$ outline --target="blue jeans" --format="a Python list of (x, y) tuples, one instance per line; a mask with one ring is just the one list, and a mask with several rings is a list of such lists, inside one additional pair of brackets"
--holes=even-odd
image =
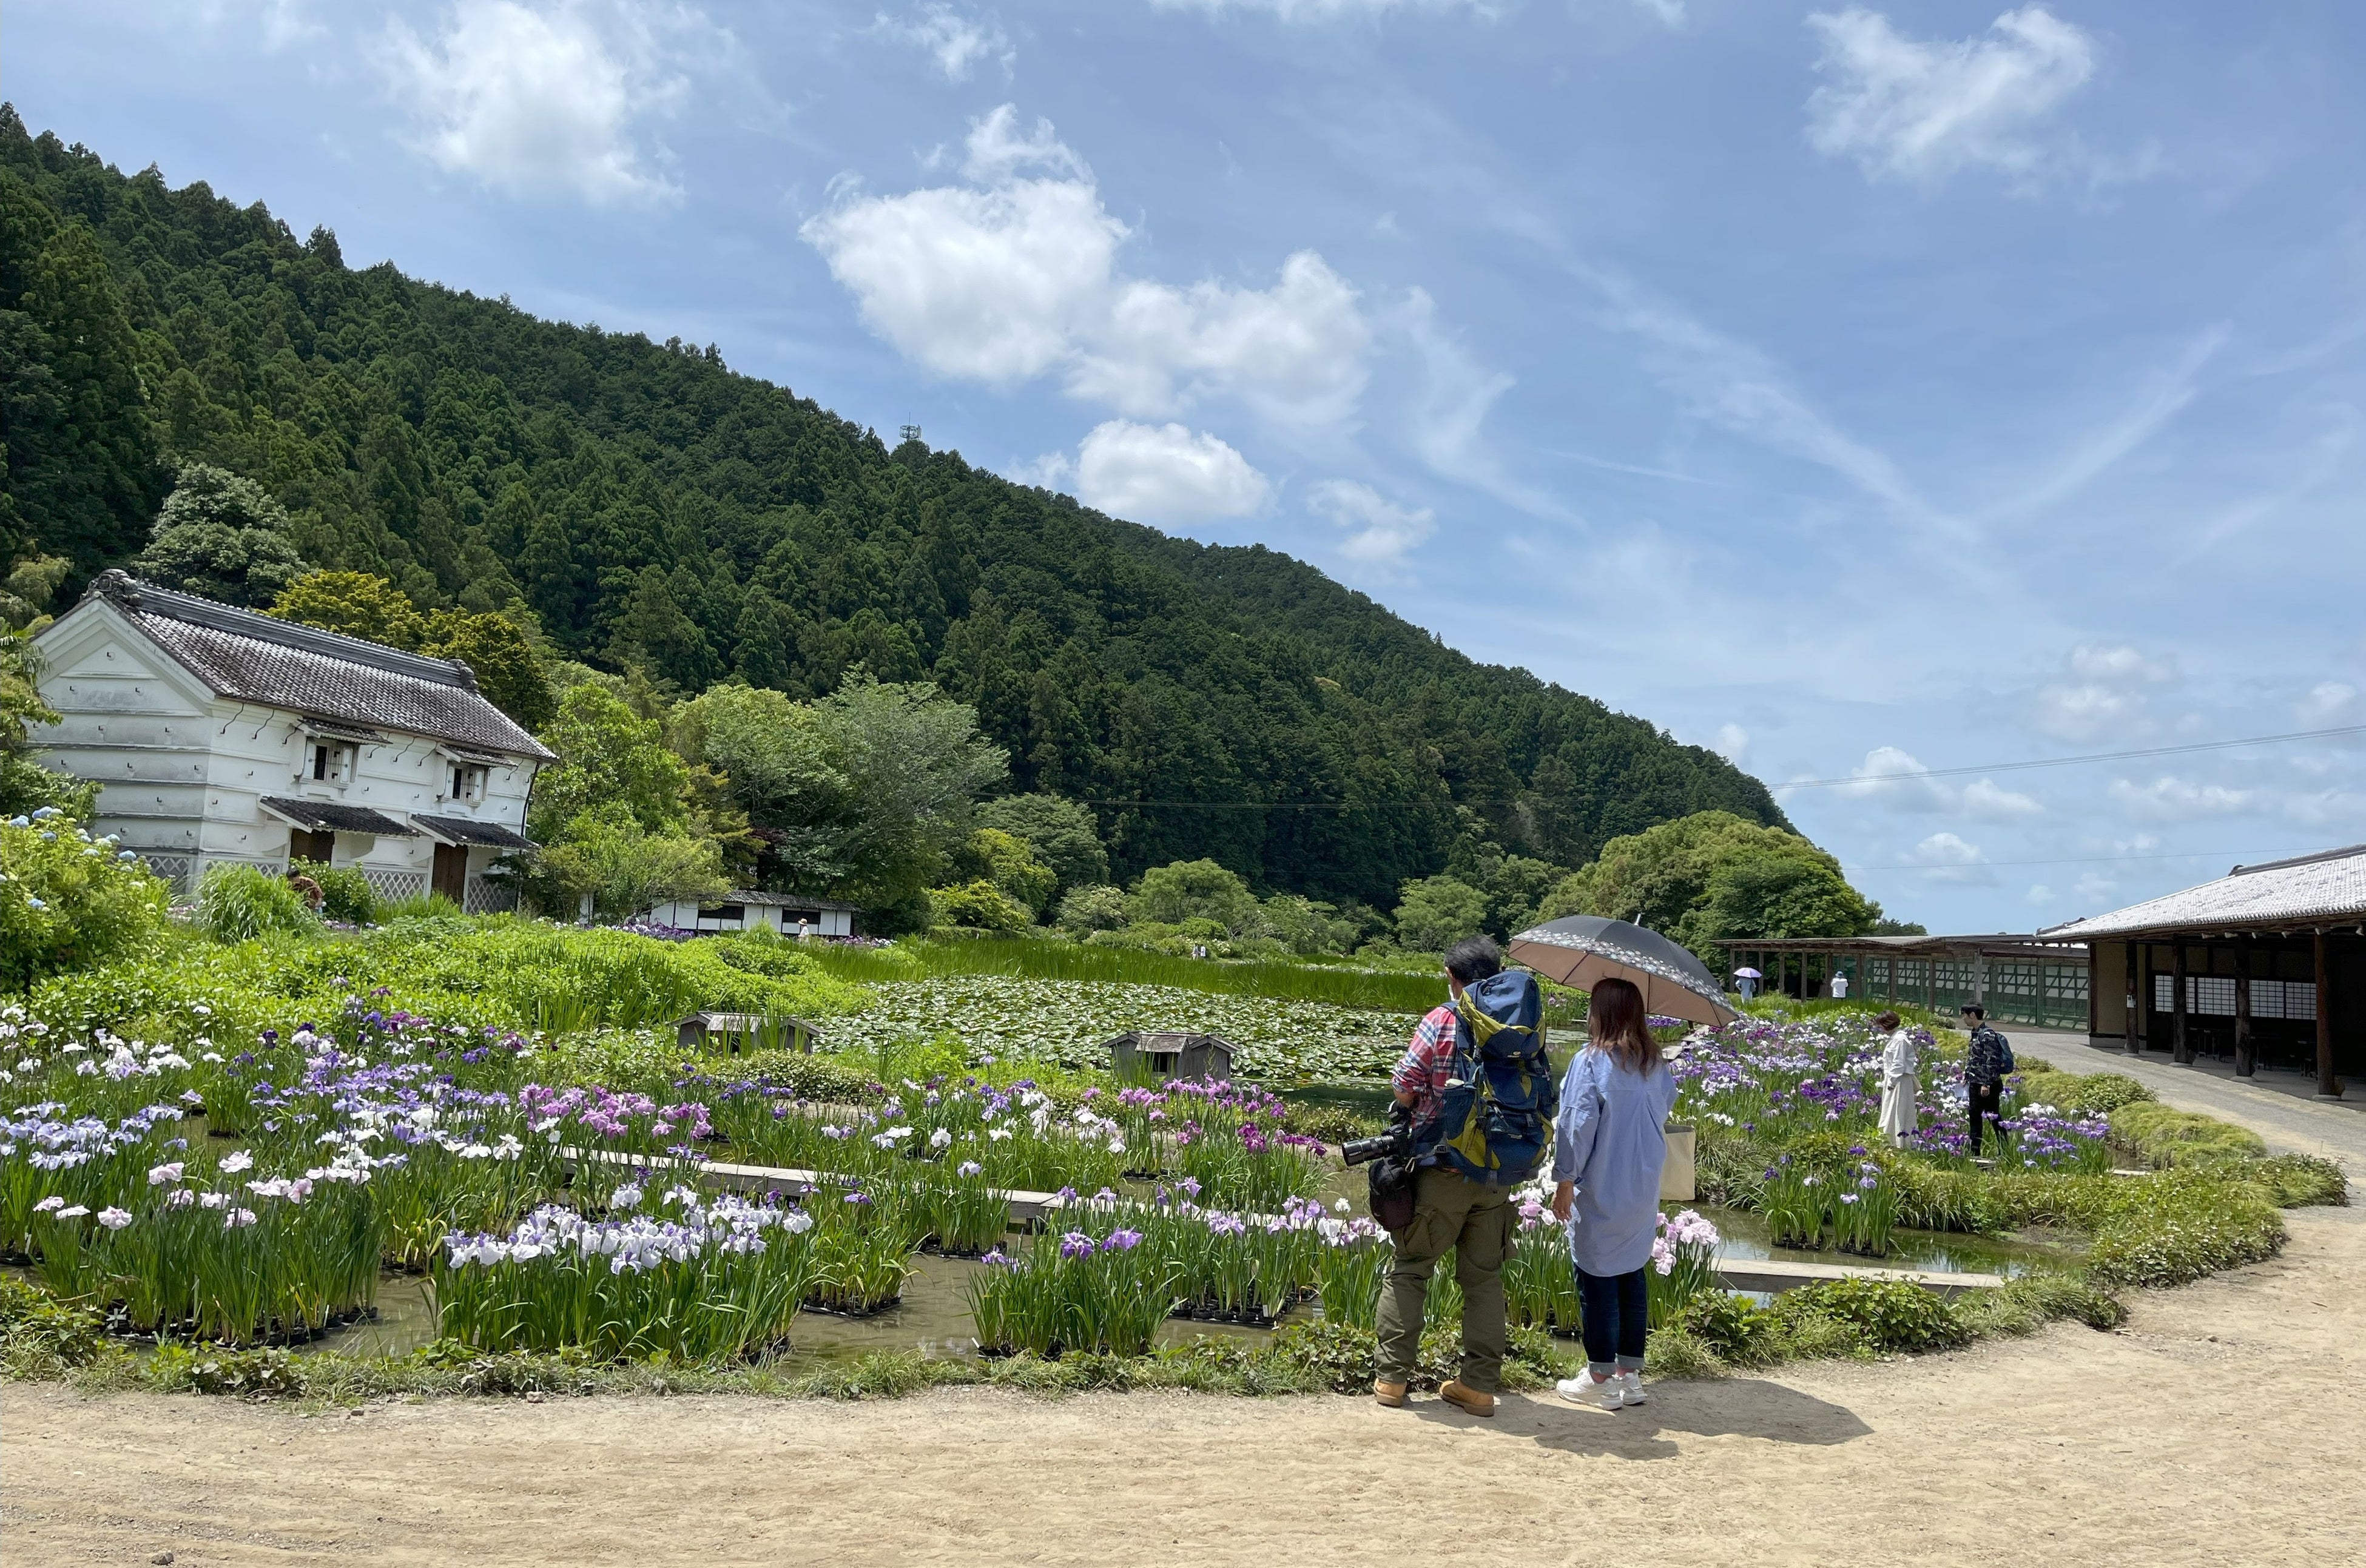
[(1580, 1269), (1575, 1269), (1583, 1316), (1583, 1337), (1591, 1370), (1600, 1374), (1640, 1370), (1644, 1360), (1648, 1330), (1648, 1290), (1644, 1268), (1623, 1274), (1599, 1277)]

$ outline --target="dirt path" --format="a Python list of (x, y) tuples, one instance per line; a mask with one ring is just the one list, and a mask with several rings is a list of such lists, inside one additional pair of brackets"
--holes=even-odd
[(2121, 1334), (2058, 1326), (2038, 1339), (1884, 1366), (1803, 1366), (1776, 1378), (1662, 1386), (1650, 1408), (1610, 1415), (1517, 1399), (1492, 1424), (1423, 1404), (1403, 1413), (1345, 1398), (1082, 1397), (1050, 1403), (975, 1390), (867, 1405), (717, 1400), (444, 1402), (310, 1418), (284, 1408), (153, 1395), (95, 1400), (16, 1384), (0, 1393), (0, 1555), (9, 1563), (141, 1562), (169, 1548), (182, 1563), (871, 1563), (940, 1562), (1360, 1564), (1447, 1554), (1477, 1562), (1886, 1563), (2016, 1561), (2034, 1546), (2046, 1564), (2324, 1563), (2366, 1561), (2366, 1529), (2348, 1502), (2366, 1433), (2366, 1211), (2294, 1213), (2293, 1247), (2277, 1262), (2141, 1301)]

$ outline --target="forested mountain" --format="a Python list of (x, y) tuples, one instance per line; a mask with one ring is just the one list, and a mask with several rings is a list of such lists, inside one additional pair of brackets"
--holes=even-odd
[(424, 606), (489, 612), (523, 600), (560, 652), (614, 671), (635, 665), (686, 694), (733, 677), (804, 697), (828, 692), (858, 663), (885, 681), (930, 678), (977, 709), (982, 728), (1011, 755), (1011, 786), (1092, 802), (1118, 874), (1204, 854), (1269, 887), (1389, 906), (1403, 881), (1436, 872), (1469, 833), (1567, 867), (1585, 863), (1606, 839), (1706, 807), (1782, 825), (1766, 789), (1715, 755), (1517, 670), (1480, 665), (1304, 564), (1264, 548), (1207, 547), (1106, 516), (908, 441), (896, 448), (783, 388), (727, 370), (717, 350), (539, 321), (508, 305), (407, 278), (389, 263), (354, 271), (326, 229), (300, 241), (260, 205), (240, 209), (197, 183), (175, 191), (153, 167), (130, 176), (0, 110), (0, 372), (5, 378), (8, 494), (0, 509), (0, 564), (41, 552), (72, 560), (61, 603), (100, 568), (139, 552), (178, 462), (201, 459), (254, 480), (287, 508), (305, 563), (386, 575)]

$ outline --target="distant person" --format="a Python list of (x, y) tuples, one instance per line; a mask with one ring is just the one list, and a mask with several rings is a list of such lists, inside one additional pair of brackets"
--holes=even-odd
[(1553, 1078), (1540, 1023), (1541, 998), (1532, 975), (1504, 968), (1494, 942), (1481, 935), (1455, 943), (1444, 958), (1450, 1001), (1425, 1016), (1393, 1077), (1396, 1104), (1409, 1111), (1416, 1174), (1412, 1221), (1391, 1234), (1394, 1253), (1379, 1303), (1373, 1394), (1381, 1405), (1403, 1406), (1417, 1362), (1429, 1281), (1437, 1263), (1450, 1248), (1464, 1299), (1459, 1377), (1441, 1385), (1439, 1397), (1475, 1416), (1492, 1416), (1508, 1337), (1506, 1304), (1501, 1269), (1517, 1216), (1510, 1192), (1531, 1178), (1543, 1157), (1555, 1109)]
[(797, 920), (795, 932), (796, 940), (803, 942), (810, 937), (812, 929), (808, 919), (801, 916)]
[(1745, 970), (1737, 972), (1736, 979), (1739, 991), (1743, 1000), (1747, 1002), (1754, 998), (1759, 981), (1758, 976), (1752, 972)]
[[(1962, 1006), (1961, 1014), (1970, 1036), (1965, 1073), (1968, 1097), (1969, 1152), (1975, 1158), (1980, 1154), (1985, 1122), (2000, 1120), (2002, 1081), (2017, 1068), (2008, 1039), (1987, 1023), (1984, 1006), (1975, 1002)], [(2002, 1130), (1999, 1130), (1999, 1145), (2002, 1146)]]
[(1887, 1035), (1880, 1065), (1882, 1100), (1880, 1112), (1880, 1130), (1898, 1146), (1904, 1147), (1919, 1130), (1920, 1043), (1913, 1032), (1904, 1029), (1896, 1011), (1884, 1011), (1874, 1020), (1875, 1031)]
[(1646, 1402), (1639, 1373), (1645, 1359), (1649, 1308), (1646, 1275), (1657, 1230), (1661, 1173), (1665, 1156), (1664, 1123), (1675, 1099), (1676, 1084), (1649, 1031), (1642, 995), (1629, 981), (1608, 978), (1596, 984), (1589, 1002), (1589, 1044), (1572, 1059), (1561, 1090), (1552, 1175), (1556, 1185), (1551, 1212), (1571, 1228), (1572, 1257), (1580, 1294), (1587, 1369), (1556, 1384), (1557, 1393), (1572, 1402), (1612, 1410)]
[(1845, 1000), (1848, 995), (1849, 982), (1845, 973), (1835, 973), (1830, 983), (1830, 996), (1833, 1000)]

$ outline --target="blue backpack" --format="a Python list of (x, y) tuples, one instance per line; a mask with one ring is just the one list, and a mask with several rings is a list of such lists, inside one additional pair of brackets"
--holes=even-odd
[(1523, 971), (1506, 971), (1466, 987), (1458, 1009), (1452, 1077), (1442, 1092), (1438, 1115), (1421, 1139), (1433, 1162), (1482, 1185), (1508, 1188), (1527, 1180), (1543, 1159), (1558, 1109), (1559, 1085), (1549, 1056), (1541, 1018), (1541, 997), (1533, 976)]

